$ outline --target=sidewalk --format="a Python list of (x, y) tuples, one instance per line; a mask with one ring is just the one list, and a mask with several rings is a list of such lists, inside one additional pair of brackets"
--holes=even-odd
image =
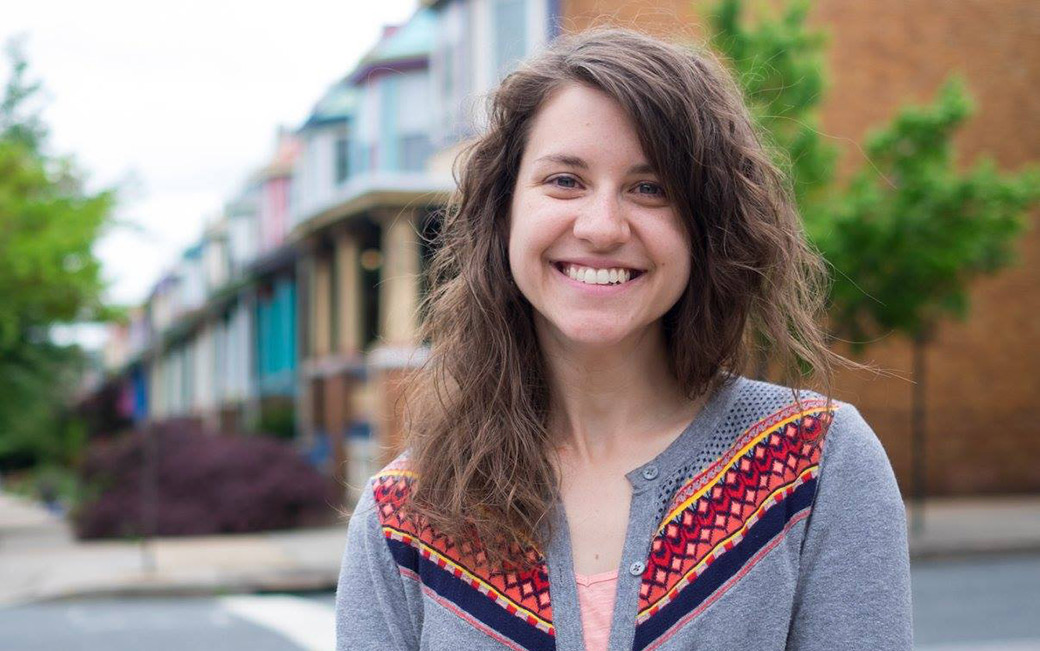
[(190, 595), (327, 590), (335, 586), (346, 536), (346, 526), (252, 534), (156, 539), (146, 546), (136, 542), (113, 541), (95, 542), (76, 542), (65, 522), (39, 506), (0, 491), (0, 607), (27, 602), (83, 597), (147, 595)]
[[(64, 521), (36, 505), (0, 492), (0, 607), (35, 601), (102, 596), (187, 595), (328, 590), (335, 588), (346, 532), (345, 526), (257, 534), (157, 539), (146, 547), (134, 542), (76, 542)], [(1040, 496), (1007, 498), (932, 499), (925, 506), (923, 534), (911, 538), (911, 553), (915, 560), (963, 555), (1026, 552), (1040, 552)]]
[(913, 530), (913, 506), (908, 503), (908, 516), (911, 525), (910, 538), (911, 557), (915, 560), (938, 557), (984, 554), (993, 554), (1027, 552), (1040, 552), (1040, 495), (1032, 496), (954, 498), (929, 498), (923, 510), (923, 525), (919, 533)]

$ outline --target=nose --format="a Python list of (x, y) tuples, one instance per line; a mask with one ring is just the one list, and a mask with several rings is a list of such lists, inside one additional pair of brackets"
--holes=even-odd
[(603, 192), (591, 197), (580, 207), (573, 226), (574, 236), (588, 242), (596, 249), (610, 249), (627, 241), (630, 235), (629, 224), (620, 198), (612, 192)]

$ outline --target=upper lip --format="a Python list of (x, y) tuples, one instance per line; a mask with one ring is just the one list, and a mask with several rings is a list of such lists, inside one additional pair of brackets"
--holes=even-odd
[(641, 267), (614, 259), (601, 259), (595, 258), (573, 257), (575, 258), (556, 259), (553, 264), (564, 265), (574, 265), (597, 269), (625, 269), (637, 271), (646, 271)]

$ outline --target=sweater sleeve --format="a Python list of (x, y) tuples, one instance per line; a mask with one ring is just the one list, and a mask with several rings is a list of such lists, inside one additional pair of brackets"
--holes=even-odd
[(342, 562), (336, 597), (336, 619), (337, 651), (361, 651), (391, 649), (409, 650), (419, 648), (417, 618), (411, 608), (418, 607), (414, 595), (407, 594), (400, 573), (383, 536), (370, 481), (363, 492), (348, 525), (346, 546)]
[(845, 404), (838, 408), (823, 446), (816, 496), (803, 541), (799, 577), (787, 647), (788, 651), (909, 651), (912, 647), (912, 622), (909, 559), (905, 510), (891, 465), (877, 436), (852, 404)]

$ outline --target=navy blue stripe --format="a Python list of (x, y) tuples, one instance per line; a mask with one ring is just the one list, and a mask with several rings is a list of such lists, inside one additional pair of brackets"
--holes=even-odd
[(391, 553), (399, 565), (418, 574), (423, 584), (493, 630), (510, 639), (529, 651), (553, 651), (555, 647), (555, 637), (529, 624), (515, 615), (509, 613), (494, 601), (419, 553), (417, 549), (404, 542), (387, 538)]
[(413, 572), (418, 575), (419, 569), (418, 561), (420, 557), (417, 549), (411, 545), (398, 541), (392, 539), (386, 538), (388, 544), (392, 555), (398, 565)]
[(773, 506), (748, 530), (747, 534), (737, 545), (717, 559), (692, 583), (679, 592), (677, 596), (655, 614), (637, 626), (633, 649), (637, 651), (645, 648), (668, 630), (683, 617), (697, 608), (721, 586), (732, 577), (759, 551), (778, 535), (795, 515), (811, 506), (817, 480), (813, 478), (805, 482), (780, 503)]

